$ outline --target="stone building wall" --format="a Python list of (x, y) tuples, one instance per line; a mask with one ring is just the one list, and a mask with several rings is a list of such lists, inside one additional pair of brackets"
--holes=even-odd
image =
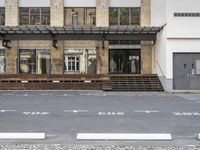
[[(151, 74), (152, 72), (152, 51), (151, 42), (146, 42), (142, 41), (141, 44), (141, 73), (144, 74)], [(141, 25), (142, 27), (147, 26), (151, 26), (151, 0), (141, 0)]]

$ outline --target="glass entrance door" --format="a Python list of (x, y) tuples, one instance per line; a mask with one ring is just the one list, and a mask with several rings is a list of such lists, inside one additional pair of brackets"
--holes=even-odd
[(110, 74), (140, 74), (140, 51), (139, 49), (133, 50), (126, 50), (128, 49), (121, 50), (115, 49), (111, 49), (109, 52), (109, 70)]

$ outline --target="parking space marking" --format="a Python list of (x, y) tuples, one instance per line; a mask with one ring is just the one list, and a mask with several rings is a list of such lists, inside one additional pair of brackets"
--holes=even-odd
[(18, 110), (0, 110), (0, 112), (4, 113), (5, 112), (16, 112)]
[(198, 112), (174, 112), (172, 113), (176, 116), (200, 116), (200, 113)]
[(15, 94), (11, 93), (5, 93), (1, 95), (5, 96), (13, 96)]
[(122, 116), (126, 114), (123, 112), (98, 112), (98, 115), (103, 116)]
[(47, 115), (51, 112), (23, 112), (24, 115)]
[(148, 113), (146, 114), (154, 113), (158, 113), (160, 111), (156, 110), (136, 110), (133, 112), (138, 113)]
[(68, 112), (77, 113), (84, 112), (88, 112), (88, 110), (64, 110), (64, 112)]

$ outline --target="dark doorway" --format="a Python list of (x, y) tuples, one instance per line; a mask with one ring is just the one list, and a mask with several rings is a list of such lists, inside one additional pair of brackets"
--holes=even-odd
[(200, 88), (200, 53), (174, 53), (173, 56), (173, 88), (176, 90), (199, 90)]
[(140, 50), (138, 49), (134, 50), (130, 50), (124, 49), (125, 50), (114, 49), (110, 49), (109, 54), (109, 70), (110, 74), (140, 74)]

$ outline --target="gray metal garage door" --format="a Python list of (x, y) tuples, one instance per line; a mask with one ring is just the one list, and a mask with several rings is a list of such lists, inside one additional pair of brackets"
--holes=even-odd
[(173, 56), (173, 88), (176, 90), (200, 90), (200, 53), (174, 53)]

